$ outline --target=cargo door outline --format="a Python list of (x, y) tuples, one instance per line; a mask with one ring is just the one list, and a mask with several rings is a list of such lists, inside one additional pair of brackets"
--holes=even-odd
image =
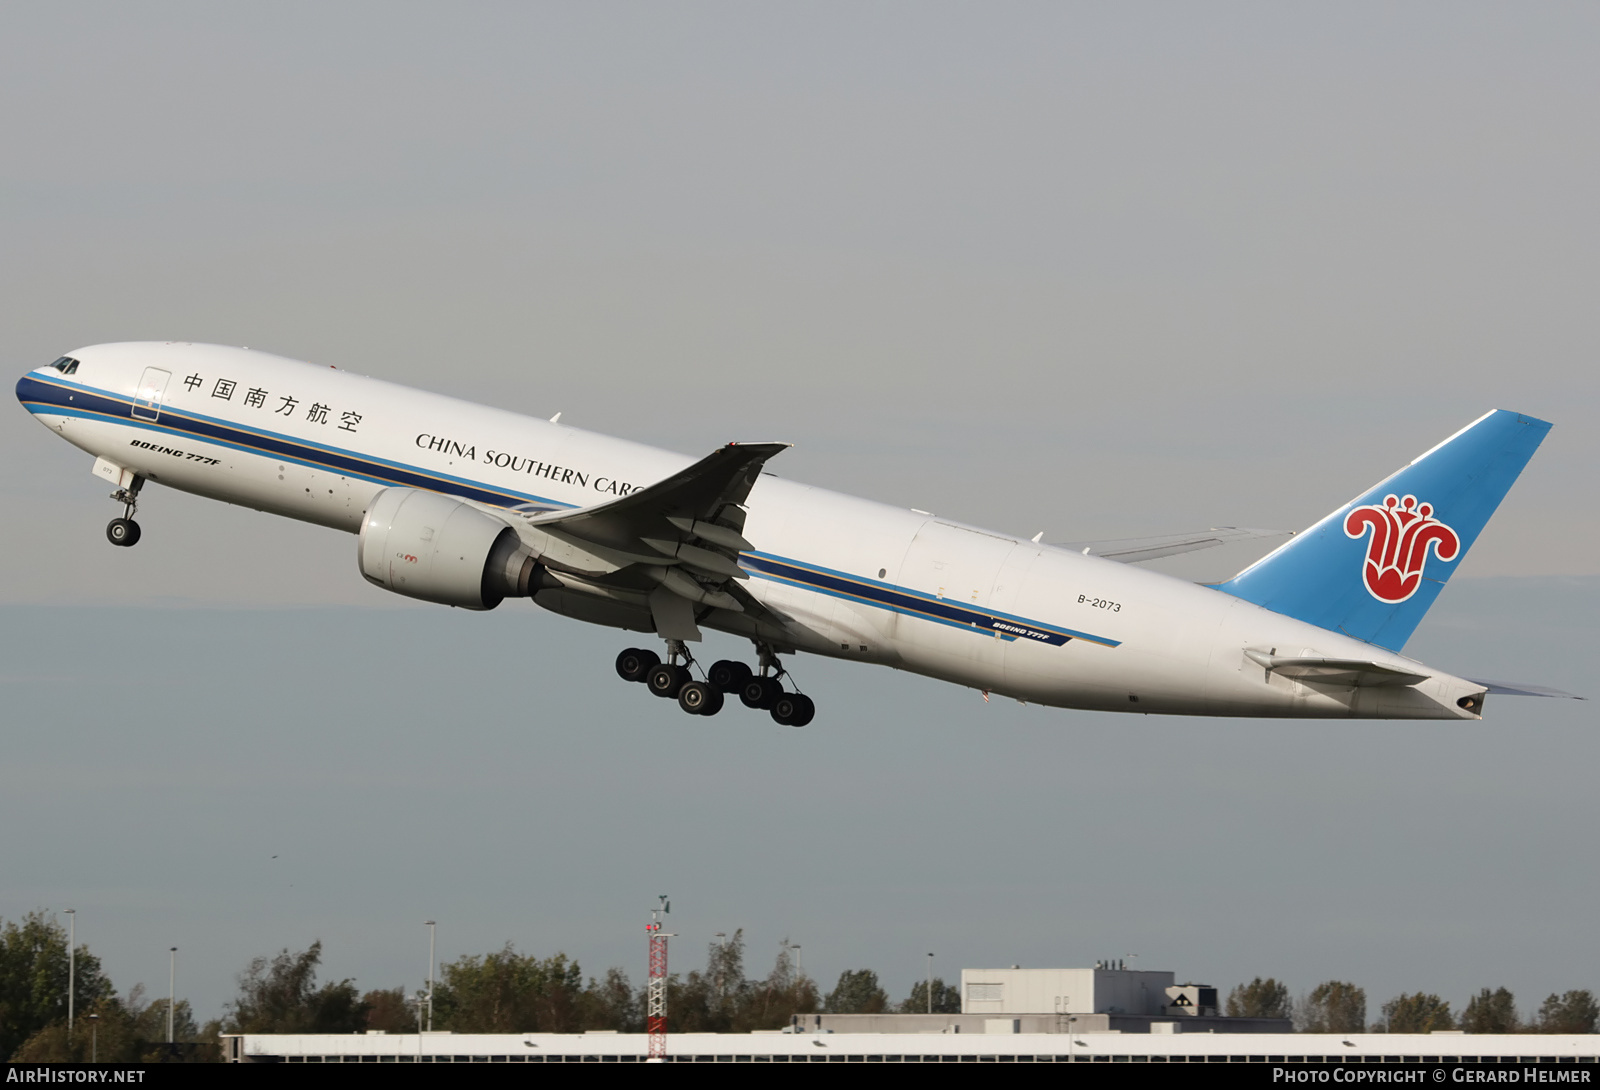
[(155, 367), (147, 367), (144, 371), (132, 405), (131, 414), (134, 419), (152, 422), (158, 421), (162, 404), (171, 375), (170, 371)]

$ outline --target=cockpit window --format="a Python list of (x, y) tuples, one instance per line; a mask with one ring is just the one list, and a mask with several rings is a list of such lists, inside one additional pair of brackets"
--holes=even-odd
[(66, 375), (71, 375), (77, 372), (79, 365), (79, 361), (69, 357), (62, 357), (54, 361), (51, 366), (60, 372)]

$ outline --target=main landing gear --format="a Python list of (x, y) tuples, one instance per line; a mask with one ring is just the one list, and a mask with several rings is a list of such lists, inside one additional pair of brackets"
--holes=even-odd
[(680, 641), (668, 640), (666, 662), (651, 650), (632, 648), (622, 651), (615, 662), (618, 675), (626, 681), (644, 683), (654, 696), (676, 699), (681, 709), (690, 714), (715, 715), (723, 708), (726, 694), (737, 694), (746, 707), (769, 711), (775, 723), (801, 728), (814, 718), (815, 706), (809, 696), (785, 690), (780, 678), (787, 675), (774, 652), (759, 643), (760, 674), (745, 663), (733, 660), (717, 660), (705, 674), (705, 681), (695, 681), (690, 669), (695, 660)]
[(129, 488), (119, 490), (111, 495), (112, 499), (124, 504), (124, 515), (111, 521), (106, 528), (106, 535), (111, 544), (121, 547), (131, 547), (139, 542), (141, 535), (140, 525), (131, 518), (136, 511), (138, 495), (144, 482), (144, 477), (135, 476)]

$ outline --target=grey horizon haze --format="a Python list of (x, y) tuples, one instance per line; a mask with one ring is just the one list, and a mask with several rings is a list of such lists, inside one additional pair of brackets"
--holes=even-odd
[[(209, 5), (12, 4), (0, 10), (1, 355), (16, 376), (83, 344), (150, 338), (243, 344), (699, 455), (730, 439), (795, 442), (769, 468), (804, 482), (1053, 541), (1233, 525), (1300, 529), (1492, 407), (1524, 411), (1556, 426), (1405, 652), (1453, 672), (1549, 684), (1596, 697), (1596, 469), (1600, 11), (1581, 4), (1116, 5)], [(1223, 987), (1261, 974), (1303, 991), (1330, 977), (1362, 984), (1372, 1008), (1402, 991), (1436, 991), (1458, 1006), (1481, 987), (1509, 986), (1526, 1009), (1553, 991), (1600, 986), (1593, 926), (1595, 702), (1490, 700), (1483, 724), (1297, 723), (1115, 716), (1025, 707), (904, 674), (801, 659), (794, 669), (820, 713), (799, 732), (736, 708), (696, 721), (616, 680), (610, 659), (633, 639), (512, 602), (485, 616), (406, 603), (360, 580), (351, 537), (152, 487), (141, 506), (142, 544), (116, 551), (101, 536), (115, 509), (84, 456), (12, 408), (0, 435), (4, 479), (0, 917), (67, 908), (118, 988), (158, 983), (180, 946), (178, 990), (203, 1018), (219, 1014), (250, 957), (323, 940), (327, 977), (420, 988), (430, 917), (445, 961), (503, 945), (645, 977), (643, 924), (658, 892), (672, 893), (675, 971), (701, 966), (712, 933), (745, 927), (754, 974), (791, 938), (825, 991), (844, 968), (874, 968), (897, 1000), (935, 966), (1078, 965), (1122, 955)], [(1217, 551), (1167, 565), (1186, 578), (1227, 576), (1240, 559)], [(708, 635), (710, 658), (742, 651), (732, 638)]]

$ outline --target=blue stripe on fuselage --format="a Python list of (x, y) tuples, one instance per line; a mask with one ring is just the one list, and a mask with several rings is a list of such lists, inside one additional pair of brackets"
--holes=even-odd
[[(312, 468), (331, 470), (379, 485), (413, 487), (453, 495), (504, 508), (524, 508), (532, 502), (550, 510), (571, 508), (576, 505), (528, 494), (490, 488), (478, 482), (429, 471), (418, 467), (163, 406), (157, 422), (132, 416), (133, 399), (80, 384), (58, 382), (29, 374), (17, 382), (17, 397), (30, 412), (107, 421), (153, 433), (191, 438), (254, 454), (269, 455)], [(1110, 647), (1119, 646), (1119, 641), (1003, 613), (958, 605), (925, 593), (908, 590), (772, 554), (756, 552), (740, 555), (741, 565), (759, 577), (838, 598), (1006, 640), (1028, 640), (1060, 646), (1075, 638)]]
[(864, 604), (1008, 639), (1026, 639), (1060, 646), (1073, 639), (1083, 640), (1110, 647), (1119, 646), (1120, 641), (1083, 632), (1045, 624), (1018, 616), (961, 605), (921, 592), (913, 591), (827, 568), (803, 564), (770, 554), (756, 552), (741, 556), (741, 564), (752, 572), (771, 579)]
[(477, 482), (344, 449), (291, 438), (285, 435), (162, 406), (158, 422), (133, 417), (131, 399), (92, 388), (41, 380), (29, 374), (18, 382), (17, 397), (30, 411), (92, 419), (102, 419), (156, 433), (187, 437), (251, 453), (269, 455), (313, 468), (331, 470), (374, 483), (423, 488), (506, 508), (535, 503), (549, 511), (576, 506), (537, 495), (490, 488)]

